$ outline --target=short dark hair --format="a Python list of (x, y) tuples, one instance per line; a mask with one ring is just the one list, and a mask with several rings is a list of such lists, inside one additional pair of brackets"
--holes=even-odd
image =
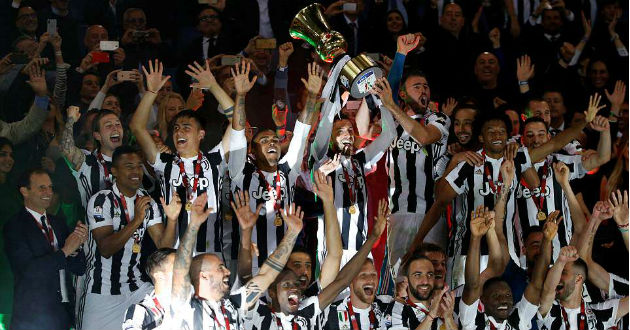
[(197, 112), (190, 109), (185, 109), (176, 114), (171, 121), (169, 125), (172, 133), (172, 130), (176, 122), (181, 118), (188, 118), (192, 119), (197, 122), (200, 128), (200, 130), (205, 130), (206, 122), (206, 120), (198, 113)]
[(127, 145), (121, 145), (114, 150), (112, 157), (112, 166), (116, 166), (118, 162), (123, 155), (130, 154), (135, 154), (139, 155), (138, 149), (134, 147)]
[(291, 254), (294, 253), (302, 253), (310, 255), (309, 251), (307, 250), (305, 246), (301, 245), (295, 245), (292, 251), (291, 250)]
[(511, 136), (512, 128), (511, 120), (509, 119), (508, 115), (503, 112), (497, 112), (491, 111), (493, 112), (485, 113), (481, 118), (477, 118), (480, 120), (475, 120), (473, 135), (478, 137), (482, 135), (482, 130), (485, 124), (491, 121), (501, 121), (505, 124), (508, 138)]
[(542, 123), (547, 131), (549, 128), (547, 124), (543, 119), (539, 117), (534, 116), (529, 118), (521, 125), (521, 134), (524, 135), (525, 129), (526, 126), (531, 123)]
[(532, 234), (537, 233), (541, 233), (543, 232), (543, 228), (544, 227), (540, 226), (535, 225), (537, 226), (532, 226), (527, 229), (524, 230), (523, 237), (524, 241), (526, 241), (528, 237)]
[(423, 254), (422, 254), (417, 251), (415, 251), (409, 259), (403, 266), (402, 271), (402, 275), (404, 276), (408, 276), (409, 268), (411, 263), (418, 260), (425, 260), (431, 263), (432, 263), (430, 259)]
[(48, 171), (47, 173), (44, 169), (37, 167), (26, 170), (20, 177), (17, 183), (18, 189), (23, 187), (28, 188), (30, 188), (32, 176), (38, 174), (44, 174), (48, 175)]
[(2, 148), (7, 145), (10, 146), (13, 151), (14, 147), (14, 146), (10, 139), (4, 137), (0, 137), (0, 148)]
[(422, 71), (418, 69), (414, 69), (406, 72), (404, 74), (402, 78), (401, 83), (400, 90), (404, 90), (406, 82), (410, 77), (420, 77), (424, 78), (428, 81), (427, 75)]
[[(492, 286), (494, 285), (502, 282), (507, 284), (507, 282), (503, 279), (500, 277), (495, 277), (488, 279), (484, 284), (482, 290), (482, 292), (484, 292)], [(509, 288), (509, 285), (508, 286)]]
[(426, 256), (427, 253), (436, 252), (442, 253), (442, 254), (446, 255), (446, 253), (444, 249), (438, 245), (433, 243), (426, 242), (421, 244), (420, 247), (414, 252), (421, 255)]
[(462, 110), (469, 109), (475, 111), (476, 115), (480, 113), (479, 109), (476, 105), (472, 104), (458, 104), (454, 109), (452, 113), (451, 118), (455, 118), (457, 113)]
[(574, 268), (577, 267), (584, 275), (584, 281), (585, 283), (588, 276), (588, 268), (586, 263), (582, 258), (578, 258), (573, 262), (573, 266)]
[(110, 110), (103, 109), (105, 110), (99, 110), (96, 116), (92, 122), (92, 132), (99, 132), (100, 130), (100, 120), (106, 116), (109, 115), (113, 115), (120, 119), (116, 113)]
[(156, 269), (160, 267), (163, 261), (171, 254), (176, 253), (177, 250), (172, 248), (159, 248), (148, 256), (145, 266), (145, 271), (147, 275), (153, 279), (153, 274)]

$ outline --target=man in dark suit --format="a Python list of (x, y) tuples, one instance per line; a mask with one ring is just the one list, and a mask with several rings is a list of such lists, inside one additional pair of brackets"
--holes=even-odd
[(43, 169), (33, 169), (25, 172), (17, 185), (24, 199), (24, 208), (12, 219), (7, 223), (4, 229), (5, 249), (15, 278), (13, 312), (10, 328), (14, 330), (25, 329), (68, 329), (72, 324), (72, 308), (70, 300), (71, 286), (70, 273), (81, 275), (85, 273), (86, 262), (84, 254), (79, 249), (88, 237), (87, 227), (80, 222), (70, 234), (64, 219), (47, 214), (46, 209), (50, 206), (53, 195), (51, 178)]
[[(349, 0), (344, 3), (336, 2), (332, 4), (327, 8), (325, 13), (329, 20), (332, 29), (342, 34), (348, 45), (347, 54), (353, 57), (369, 49), (370, 49), (369, 40), (371, 28), (369, 22), (363, 17), (362, 12), (364, 7), (363, 0)], [(350, 9), (344, 10), (343, 4), (354, 5), (355, 9)]]

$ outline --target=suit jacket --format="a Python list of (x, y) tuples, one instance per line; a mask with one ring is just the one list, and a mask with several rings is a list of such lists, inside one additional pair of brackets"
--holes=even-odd
[[(5, 249), (15, 278), (13, 308), (13, 312), (10, 329), (21, 329), (68, 329), (72, 323), (72, 306), (62, 303), (60, 284), (59, 270), (65, 269), (67, 288), (71, 292), (70, 272), (80, 276), (85, 273), (86, 263), (82, 250), (73, 257), (66, 257), (61, 250), (53, 251), (46, 238), (35, 222), (33, 216), (23, 207), (20, 212), (6, 224), (4, 229)], [(60, 247), (65, 244), (65, 240), (70, 233), (63, 219), (51, 215), (47, 215)]]
[(360, 53), (370, 49), (370, 36), (372, 29), (368, 21), (361, 16), (358, 17), (358, 40), (357, 51), (355, 54), (353, 47), (353, 42), (354, 34), (353, 30), (348, 23), (347, 23), (343, 14), (339, 14), (329, 19), (332, 29), (342, 34), (346, 41), (348, 46), (347, 54), (353, 57)]

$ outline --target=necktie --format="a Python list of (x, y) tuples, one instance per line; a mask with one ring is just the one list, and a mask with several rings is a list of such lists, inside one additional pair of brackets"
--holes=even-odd
[(354, 22), (349, 23), (349, 25), (352, 29), (353, 33), (352, 46), (353, 56), (357, 54), (358, 52), (358, 28), (356, 23)]
[(54, 246), (54, 239), (52, 231), (47, 224), (46, 217), (45, 215), (42, 215), (40, 219), (40, 221), (45, 232), (45, 235), (48, 241), (51, 246)]

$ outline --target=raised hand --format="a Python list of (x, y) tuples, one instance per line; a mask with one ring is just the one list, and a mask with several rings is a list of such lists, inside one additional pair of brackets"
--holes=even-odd
[(591, 35), (591, 31), (592, 29), (590, 20), (587, 19), (583, 11), (581, 11), (581, 19), (584, 32), (584, 39), (589, 39)]
[(499, 28), (496, 27), (489, 31), (489, 32), (488, 36), (493, 46), (493, 48), (500, 48), (500, 32)]
[(432, 317), (430, 318), (434, 319), (441, 315), (440, 312), (441, 303), (443, 296), (447, 293), (449, 289), (447, 285), (445, 285), (442, 289), (438, 291), (436, 290), (433, 292), (431, 300), (429, 314), (428, 312), (427, 317)]
[(332, 159), (329, 159), (318, 168), (318, 171), (324, 173), (322, 174), (327, 175), (335, 171), (339, 167), (341, 163), (339, 154), (335, 154)]
[(114, 86), (123, 82), (122, 81), (118, 81), (117, 78), (117, 74), (123, 70), (119, 69), (118, 70), (114, 70), (109, 73), (106, 77), (103, 87), (107, 90), (113, 86)]
[(624, 82), (620, 80), (618, 80), (615, 84), (612, 94), (608, 92), (609, 91), (605, 89), (605, 93), (607, 98), (611, 104), (611, 109), (617, 109), (622, 105), (625, 98), (626, 92), (626, 86)]
[(186, 101), (186, 105), (185, 108), (187, 109), (191, 109), (195, 111), (199, 109), (203, 104), (204, 98), (204, 94), (202, 90), (197, 88), (192, 88), (190, 93)]
[(565, 263), (574, 261), (578, 259), (578, 252), (577, 250), (574, 246), (568, 245), (561, 248), (557, 261), (558, 262), (560, 262)]
[(59, 33), (56, 33), (50, 37), (49, 42), (53, 47), (54, 50), (57, 51), (61, 50), (62, 40), (62, 38)]
[(11, 60), (11, 57), (12, 53), (8, 53), (5, 57), (0, 60), (0, 75), (1, 75), (7, 72), (12, 68), (14, 67), (14, 65)]
[(150, 208), (151, 198), (150, 196), (141, 196), (143, 197), (136, 198), (134, 206), (134, 217), (133, 221), (135, 221), (142, 222), (146, 216), (146, 211)]
[(446, 103), (442, 105), (442, 112), (445, 114), (450, 117), (452, 114), (454, 109), (457, 107), (458, 103), (453, 97), (449, 97), (448, 99), (447, 97)]
[(603, 201), (598, 201), (595, 205), (592, 213), (591, 220), (595, 218), (600, 219), (598, 220), (603, 220), (612, 218), (614, 214), (613, 209), (607, 200), (606, 202)]
[(245, 94), (250, 91), (257, 79), (256, 75), (250, 82), (249, 78), (249, 74), (251, 66), (252, 65), (248, 62), (243, 59), (240, 63), (235, 65), (234, 68), (231, 68), (231, 73), (234, 79), (234, 83), (237, 94)]
[(412, 33), (398, 36), (397, 41), (397, 52), (406, 55), (411, 51), (417, 47), (419, 43), (423, 36), (421, 35), (410, 34)]
[(486, 215), (489, 211), (481, 205), (476, 208), (476, 210), (471, 212), (471, 222), (470, 226), (471, 234), (476, 237), (481, 237), (485, 235), (494, 224), (490, 223), (487, 218)]
[(301, 80), (310, 95), (317, 95), (319, 94), (322, 81), (323, 72), (320, 66), (314, 62), (308, 64), (308, 81), (301, 77)]
[(286, 67), (288, 64), (288, 60), (290, 56), (294, 51), (294, 48), (292, 42), (287, 42), (282, 44), (278, 47), (279, 57), (279, 66), (282, 67)]
[(385, 229), (390, 212), (387, 199), (383, 198), (384, 199), (379, 200), (378, 211), (378, 215), (374, 219), (374, 223), (371, 234), (374, 237), (379, 238), (382, 234)]
[(170, 203), (166, 204), (164, 197), (160, 197), (161, 204), (163, 208), (165, 214), (167, 218), (167, 220), (177, 220), (179, 216), (181, 209), (181, 204), (182, 206), (181, 200), (178, 194), (174, 193), (172, 196)]
[(474, 33), (478, 33), (479, 31), (479, 21), (483, 12), (483, 8), (485, 8), (481, 5), (480, 5), (473, 18), (471, 21), (471, 27)]
[(164, 85), (170, 78), (170, 75), (163, 78), (163, 66), (161, 62), (157, 59), (153, 62), (149, 61), (149, 69), (148, 73), (146, 69), (143, 65), (142, 69), (144, 73), (148, 92), (156, 94)]
[(570, 63), (574, 56), (576, 51), (576, 49), (574, 45), (570, 43), (566, 42), (564, 42), (560, 48), (560, 54), (562, 58), (565, 62)]
[(43, 97), (47, 95), (47, 87), (44, 75), (44, 72), (36, 62), (29, 68), (28, 72), (29, 80), (26, 81), (31, 87), (35, 95)]
[(219, 86), (215, 78), (210, 69), (210, 64), (207, 58), (203, 67), (198, 63), (196, 61), (188, 65), (189, 70), (185, 70), (185, 73), (197, 81), (197, 82), (190, 85), (191, 87), (201, 89), (208, 89), (212, 87)]
[(255, 225), (263, 205), (262, 203), (257, 206), (256, 213), (252, 212), (251, 208), (249, 204), (249, 194), (241, 190), (237, 190), (233, 195), (233, 199), (230, 203), (234, 211), (239, 223), (241, 230), (248, 230), (252, 229)]
[(594, 120), (589, 123), (589, 126), (594, 130), (598, 132), (608, 131), (610, 128), (608, 119), (602, 116), (599, 115), (594, 118)]
[(393, 99), (392, 94), (392, 90), (386, 77), (382, 77), (377, 80), (374, 85), (370, 91), (370, 93), (379, 97), (383, 104), (387, 109), (393, 109), (397, 106)]
[(448, 286), (444, 286), (445, 291), (440, 302), (440, 307), (438, 311), (438, 316), (444, 319), (447, 318), (453, 317), (455, 301), (455, 294), (453, 291), (449, 291)]
[(517, 78), (519, 82), (524, 81), (528, 81), (534, 76), (535, 70), (535, 65), (531, 64), (531, 60), (528, 55), (524, 55), (517, 59)]
[(628, 191), (624, 189), (623, 196), (620, 190), (616, 190), (618, 191), (612, 193), (609, 201), (609, 205), (613, 212), (613, 216), (614, 220), (618, 226), (628, 226), (629, 206)]
[(509, 189), (513, 181), (515, 174), (515, 168), (514, 161), (510, 159), (506, 160), (508, 159), (504, 160), (500, 167), (500, 172), (502, 176), (504, 185), (504, 189)]
[(507, 160), (512, 160), (516, 157), (519, 147), (520, 146), (516, 143), (508, 143), (504, 151), (504, 159)]
[(79, 119), (81, 115), (80, 112), (80, 108), (76, 106), (69, 106), (67, 109), (67, 115), (68, 119), (72, 119), (74, 121), (72, 122), (77, 122)]
[(552, 165), (554, 173), (554, 176), (557, 182), (562, 185), (563, 184), (567, 184), (569, 183), (570, 171), (566, 164), (562, 162), (556, 162), (552, 164)]
[(334, 202), (334, 193), (332, 183), (332, 179), (325, 174), (318, 170), (314, 172), (314, 181), (313, 192), (325, 202), (330, 202), (330, 203)]
[(483, 157), (479, 154), (477, 152), (469, 151), (463, 151), (453, 155), (453, 161), (457, 163), (464, 161), (468, 164), (472, 166), (479, 166), (483, 165)]
[(393, 64), (393, 60), (387, 56), (383, 55), (382, 55), (380, 60), (376, 61), (381, 67), (384, 71), (383, 75), (386, 76), (389, 72), (390, 71)]
[(191, 224), (198, 226), (204, 223), (207, 219), (209, 215), (214, 209), (208, 207), (206, 210), (208, 198), (207, 197), (207, 193), (204, 193), (198, 196), (194, 201), (192, 206), (191, 215)]
[(303, 226), (303, 217), (304, 215), (302, 211), (300, 206), (296, 207), (295, 203), (291, 203), (290, 207), (287, 209), (280, 209), (281, 216), (288, 227), (288, 230), (294, 233), (298, 233), (302, 230)]
[(587, 111), (584, 112), (585, 116), (585, 121), (588, 123), (592, 122), (595, 118), (598, 112), (602, 109), (606, 107), (606, 105), (605, 104), (600, 106), (601, 97), (598, 93), (594, 93), (596, 94), (590, 96), (589, 99), (589, 105)]
[(551, 241), (556, 236), (558, 228), (558, 224), (563, 221), (563, 217), (558, 215), (560, 215), (560, 211), (556, 210), (549, 214), (548, 218), (543, 227), (543, 233), (544, 237), (547, 241)]

